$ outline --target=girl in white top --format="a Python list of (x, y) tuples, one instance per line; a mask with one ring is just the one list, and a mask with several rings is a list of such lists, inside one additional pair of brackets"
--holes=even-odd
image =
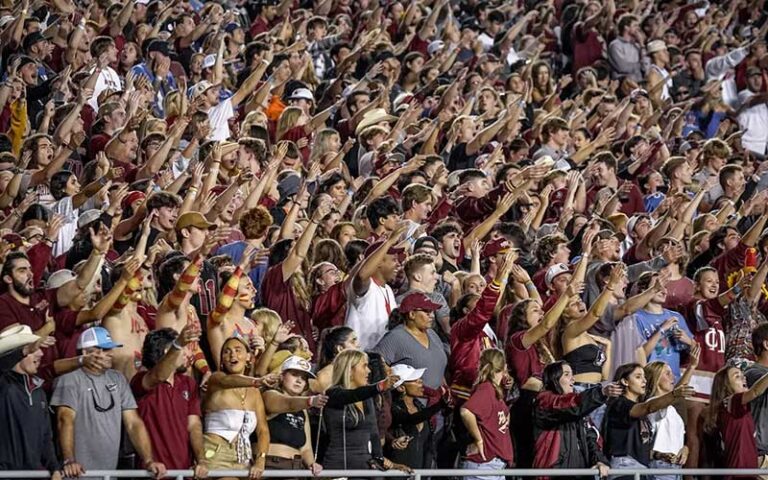
[[(688, 449), (685, 445), (685, 424), (674, 406), (668, 406), (651, 414), (648, 417), (652, 424), (654, 436), (650, 468), (680, 468), (686, 463), (688, 455)], [(647, 381), (647, 398), (658, 397), (673, 391), (676, 387), (674, 374), (667, 363), (660, 361), (654, 361), (645, 366), (644, 370)], [(688, 383), (693, 372), (699, 361), (700, 348), (699, 344), (694, 344), (690, 354), (690, 364), (679, 381), (680, 385)], [(681, 475), (655, 475), (655, 480), (680, 480)]]

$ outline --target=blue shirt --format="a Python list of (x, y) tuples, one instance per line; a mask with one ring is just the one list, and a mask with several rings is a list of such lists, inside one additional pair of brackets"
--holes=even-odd
[[(153, 107), (153, 113), (159, 118), (165, 118), (164, 105), (164, 98), (172, 91), (178, 89), (175, 78), (171, 72), (169, 72), (164, 82), (160, 84), (152, 103)], [(144, 62), (132, 67), (131, 71), (137, 76), (143, 76), (147, 78), (153, 85), (155, 81), (155, 75), (151, 68)]]
[[(674, 338), (672, 328), (661, 337), (648, 358), (648, 362), (657, 361), (662, 361), (668, 364), (675, 376), (678, 381), (681, 375), (680, 366), (680, 352), (686, 350), (687, 346)], [(691, 339), (694, 335), (691, 333), (683, 316), (677, 312), (663, 308), (663, 312), (659, 314), (654, 314), (644, 310), (637, 311), (634, 315), (638, 330), (645, 342), (656, 332), (667, 319), (674, 316), (678, 321), (677, 328), (682, 329)]]
[[(237, 241), (220, 247), (216, 252), (216, 255), (228, 255), (232, 260), (233, 264), (238, 265), (241, 260), (247, 244), (243, 241)], [(267, 271), (267, 264), (259, 264), (250, 269), (249, 276), (254, 286), (258, 291), (257, 299), (260, 298), (261, 284)]]

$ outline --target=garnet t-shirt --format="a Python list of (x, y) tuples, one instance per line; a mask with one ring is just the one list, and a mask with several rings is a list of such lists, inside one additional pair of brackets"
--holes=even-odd
[(143, 387), (142, 382), (148, 371), (142, 370), (137, 373), (129, 383), (138, 405), (138, 411), (147, 428), (150, 438), (155, 459), (163, 463), (170, 469), (189, 469), (194, 459), (191, 452), (188, 428), (188, 416), (202, 416), (197, 384), (194, 379), (184, 374), (176, 373), (173, 378), (173, 383), (163, 382), (148, 391)]
[(652, 433), (650, 421), (646, 417), (636, 418), (631, 418), (630, 411), (637, 403), (621, 395), (608, 405), (605, 416), (603, 432), (605, 436), (604, 453), (609, 457), (618, 457), (629, 456), (646, 466), (650, 463)]
[(523, 344), (523, 336), (527, 331), (519, 331), (511, 335), (506, 347), (506, 356), (509, 370), (518, 386), (522, 386), (530, 377), (541, 378), (543, 370), (543, 366), (539, 358), (535, 345), (533, 345), (526, 349)]
[(742, 402), (743, 392), (733, 395), (724, 401), (719, 410), (717, 422), (725, 449), (726, 468), (733, 468), (754, 469), (758, 468), (758, 456), (755, 438), (755, 424), (751, 412), (750, 405)]
[(466, 408), (476, 416), (478, 426), (483, 442), (485, 460), (477, 453), (466, 456), (468, 460), (478, 463), (485, 463), (495, 458), (499, 458), (511, 464), (513, 458), (513, 450), (511, 438), (509, 431), (510, 413), (505, 403), (497, 397), (496, 391), (491, 382), (487, 381), (479, 384), (462, 408)]
[(291, 320), (295, 322), (293, 333), (303, 336), (307, 342), (311, 351), (316, 353), (316, 346), (312, 319), (309, 313), (301, 304), (296, 297), (289, 279), (284, 281), (282, 271), (282, 261), (268, 269), (262, 284), (262, 301), (265, 307), (269, 308), (278, 313), (283, 321)]

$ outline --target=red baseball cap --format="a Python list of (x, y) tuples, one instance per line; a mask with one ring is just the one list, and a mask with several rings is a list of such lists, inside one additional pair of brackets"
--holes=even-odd
[(135, 202), (139, 200), (142, 200), (146, 198), (146, 196), (143, 192), (139, 191), (132, 191), (123, 199), (122, 206), (123, 209), (127, 209), (129, 207)]
[(408, 294), (400, 303), (399, 308), (401, 313), (406, 314), (413, 311), (419, 310), (433, 312), (441, 308), (441, 305), (435, 302), (431, 301), (427, 295), (421, 292), (416, 292)]
[(512, 246), (510, 242), (506, 238), (500, 237), (486, 244), (483, 250), (483, 255), (487, 257), (491, 257), (496, 255), (500, 253), (506, 253)]

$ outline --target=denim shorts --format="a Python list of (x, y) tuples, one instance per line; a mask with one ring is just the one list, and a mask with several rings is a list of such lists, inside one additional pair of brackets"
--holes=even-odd
[[(496, 457), (489, 461), (482, 463), (478, 463), (467, 460), (463, 460), (461, 464), (461, 469), (472, 470), (503, 470), (506, 466), (506, 462), (498, 457)], [(498, 475), (489, 475), (487, 476), (468, 476), (463, 478), (467, 480), (504, 480), (504, 476)]]

